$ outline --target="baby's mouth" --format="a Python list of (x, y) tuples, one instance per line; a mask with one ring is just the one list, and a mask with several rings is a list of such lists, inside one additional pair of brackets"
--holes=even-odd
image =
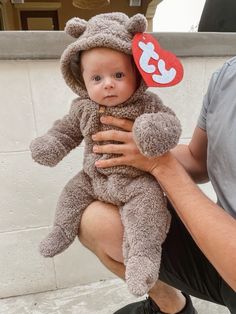
[(106, 100), (107, 98), (110, 99), (108, 98), (113, 98), (117, 96), (115, 95), (109, 95), (105, 96)]

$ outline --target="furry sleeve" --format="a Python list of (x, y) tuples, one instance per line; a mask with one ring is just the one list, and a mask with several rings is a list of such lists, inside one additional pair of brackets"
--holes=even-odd
[(159, 156), (163, 154), (171, 149), (177, 145), (181, 134), (181, 125), (179, 120), (171, 109), (163, 105), (162, 101), (158, 96), (153, 93), (148, 92), (146, 95), (144, 113), (136, 119), (133, 128), (134, 139), (141, 153), (150, 157)]
[(55, 121), (51, 129), (44, 135), (33, 140), (30, 145), (30, 149), (32, 154), (32, 158), (38, 163), (43, 165), (52, 167), (54, 166), (65, 157), (68, 153), (82, 142), (83, 138), (80, 128), (80, 124), (78, 116), (78, 112), (79, 100), (75, 99), (72, 103), (71, 108), (69, 113), (60, 120)]

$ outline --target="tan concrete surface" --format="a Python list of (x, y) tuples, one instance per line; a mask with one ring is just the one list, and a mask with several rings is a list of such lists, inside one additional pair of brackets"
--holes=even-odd
[[(129, 294), (125, 285), (120, 279), (112, 279), (114, 280), (103, 281), (84, 286), (77, 287), (54, 291), (11, 298), (0, 300), (0, 313), (3, 314), (80, 314), (112, 314), (116, 310), (131, 302), (136, 302), (143, 299), (138, 299)], [(229, 312), (226, 308), (215, 304), (193, 298), (194, 305), (199, 314), (228, 314)]]

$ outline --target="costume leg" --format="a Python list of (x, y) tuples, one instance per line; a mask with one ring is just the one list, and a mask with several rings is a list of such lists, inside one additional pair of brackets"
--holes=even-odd
[(52, 257), (55, 255), (60, 253), (68, 247), (73, 241), (78, 233), (78, 229), (80, 224), (81, 217), (84, 210), (94, 199), (94, 197), (92, 194), (92, 187), (90, 182), (90, 178), (82, 171), (69, 181), (63, 190), (59, 199), (57, 206), (54, 225), (52, 230), (49, 234), (40, 244), (40, 251), (43, 256), (48, 257)]
[[(125, 243), (123, 247), (126, 267), (126, 280), (129, 290), (135, 295), (140, 296), (148, 292), (158, 279), (159, 270), (161, 258), (161, 246), (166, 237), (167, 232), (170, 224), (170, 215), (166, 206), (166, 200), (163, 193), (155, 179), (150, 176), (136, 178), (128, 187), (130, 197), (129, 201), (120, 209), (122, 221), (125, 229)], [(128, 247), (129, 251), (125, 252)]]

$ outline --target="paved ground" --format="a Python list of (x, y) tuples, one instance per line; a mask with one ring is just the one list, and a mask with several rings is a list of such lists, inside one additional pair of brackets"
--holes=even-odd
[[(88, 285), (53, 291), (10, 298), (0, 300), (0, 313), (3, 314), (112, 314), (117, 309), (126, 304), (137, 300), (127, 292), (125, 284), (120, 279), (114, 279), (112, 280), (104, 281)], [(199, 314), (229, 314), (228, 310), (221, 306), (195, 299), (193, 299), (194, 304)]]

